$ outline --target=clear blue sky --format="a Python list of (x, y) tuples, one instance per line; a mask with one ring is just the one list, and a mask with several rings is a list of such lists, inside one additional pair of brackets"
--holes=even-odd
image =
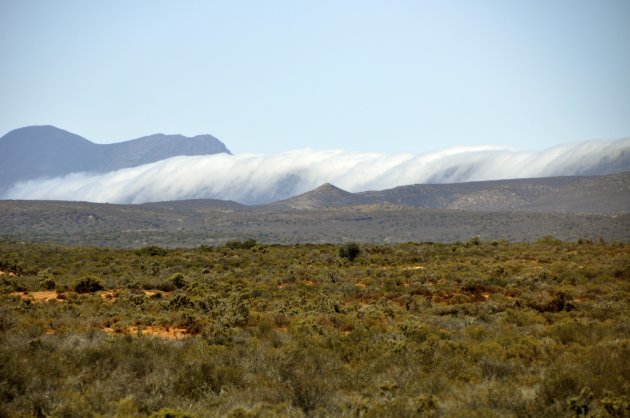
[(423, 152), (455, 145), (498, 144), (524, 149), (542, 149), (559, 143), (630, 136), (630, 0), (498, 0), (372, 1), (366, 0), (266, 1), (46, 0), (0, 0), (0, 135), (25, 125), (52, 124), (98, 142), (114, 142), (159, 132), (191, 135), (210, 132), (224, 141), (233, 152), (269, 153), (298, 148), (341, 148), (354, 151), (399, 152)]

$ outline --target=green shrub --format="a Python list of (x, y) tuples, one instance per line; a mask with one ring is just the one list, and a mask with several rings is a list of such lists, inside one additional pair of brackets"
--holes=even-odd
[(74, 286), (74, 290), (78, 293), (89, 293), (98, 291), (103, 289), (102, 285), (98, 279), (88, 276), (83, 278), (82, 278), (76, 282)]
[(466, 247), (475, 246), (479, 246), (481, 243), (481, 241), (479, 237), (477, 236), (472, 238), (471, 238), (467, 241), (465, 245)]
[(226, 247), (232, 249), (250, 249), (256, 246), (257, 244), (256, 240), (252, 239), (248, 239), (244, 241), (238, 240), (232, 240), (228, 241), (223, 245)]
[(171, 309), (180, 309), (189, 307), (193, 307), (194, 305), (193, 301), (187, 296), (183, 294), (176, 294), (168, 303), (168, 307)]
[(136, 250), (136, 254), (140, 255), (159, 256), (165, 256), (167, 253), (167, 251), (159, 246), (152, 245), (150, 246), (144, 247)]
[(56, 282), (51, 278), (48, 278), (41, 280), (39, 283), (40, 288), (47, 290), (54, 290), (56, 287)]
[(609, 392), (605, 390), (604, 397), (600, 401), (600, 403), (604, 409), (610, 416), (615, 417), (630, 417), (630, 397), (623, 395), (616, 396)]
[(168, 408), (164, 408), (150, 415), (150, 418), (195, 418), (196, 416), (190, 413), (179, 410)]
[(571, 397), (567, 399), (567, 404), (571, 410), (575, 413), (575, 416), (585, 416), (589, 415), (589, 411), (593, 408), (591, 405), (594, 397), (593, 393), (589, 387), (584, 387), (579, 394), (579, 395)]
[(174, 288), (180, 289), (184, 288), (187, 284), (187, 282), (184, 277), (185, 276), (181, 273), (174, 273), (169, 279), (169, 281), (176, 287)]
[(350, 242), (342, 245), (339, 249), (339, 256), (346, 259), (350, 261), (354, 261), (360, 254), (361, 250), (358, 244), (354, 242)]
[(213, 251), (213, 247), (210, 246), (205, 244), (201, 244), (198, 248), (199, 251), (203, 253), (208, 253)]

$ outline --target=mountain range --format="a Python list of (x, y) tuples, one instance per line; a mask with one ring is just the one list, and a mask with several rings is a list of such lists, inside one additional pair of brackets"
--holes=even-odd
[(56, 177), (75, 172), (92, 172), (101, 173), (158, 161), (177, 156), (205, 155), (230, 152), (224, 144), (212, 135), (201, 135), (193, 137), (174, 135), (156, 134), (122, 142), (107, 144), (96, 144), (80, 136), (52, 126), (31, 126), (13, 130), (0, 138), (0, 195), (16, 182), (35, 179)]
[[(61, 201), (0, 200), (0, 239), (51, 241), (85, 245), (136, 246), (155, 243), (170, 246), (189, 246), (220, 243), (230, 239), (249, 237), (269, 243), (334, 242), (353, 240), (378, 242), (433, 241), (453, 241), (478, 236), (484, 239), (532, 240), (551, 234), (561, 239), (572, 240), (583, 238), (630, 242), (630, 173), (627, 169), (628, 152), (623, 151), (609, 167), (603, 161), (597, 172), (612, 173), (607, 175), (569, 176), (440, 184), (419, 184), (353, 193), (327, 183), (308, 192), (264, 205), (246, 205), (228, 200), (206, 199), (181, 200), (128, 205)], [(106, 172), (153, 162), (180, 155), (203, 155), (230, 152), (222, 142), (208, 134), (189, 138), (178, 135), (155, 135), (107, 145), (95, 144), (81, 137), (51, 126), (36, 126), (14, 130), (0, 139), (0, 193), (16, 182), (35, 178), (61, 176), (73, 172)]]

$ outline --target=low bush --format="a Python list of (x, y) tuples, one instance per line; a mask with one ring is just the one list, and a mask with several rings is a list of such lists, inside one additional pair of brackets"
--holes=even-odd
[(238, 249), (250, 249), (256, 246), (257, 244), (256, 240), (252, 239), (248, 239), (244, 241), (238, 240), (234, 240), (228, 241), (223, 245), (227, 248), (235, 250)]
[(342, 245), (339, 249), (339, 256), (346, 259), (350, 261), (354, 261), (360, 254), (361, 250), (358, 244), (353, 242), (351, 242)]
[(158, 246), (152, 245), (153, 246), (149, 246), (138, 249), (135, 251), (137, 255), (160, 256), (164, 256), (167, 255), (167, 251), (164, 249)]
[(90, 293), (99, 291), (103, 289), (101, 282), (97, 279), (93, 277), (88, 276), (78, 280), (75, 284), (73, 288), (75, 292), (80, 293)]
[(181, 273), (174, 273), (169, 279), (169, 281), (175, 288), (180, 289), (184, 288), (187, 284), (187, 282), (184, 277), (185, 276)]
[(48, 278), (41, 280), (39, 283), (40, 288), (47, 290), (54, 290), (56, 287), (56, 282), (51, 278)]

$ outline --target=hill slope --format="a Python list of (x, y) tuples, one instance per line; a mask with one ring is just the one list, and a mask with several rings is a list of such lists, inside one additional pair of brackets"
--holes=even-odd
[(551, 212), (593, 214), (610, 214), (630, 212), (630, 171), (603, 176), (581, 177), (556, 177), (442, 184), (423, 184), (404, 186), (378, 191), (350, 193), (327, 183), (311, 191), (267, 206), (271, 208), (311, 209), (318, 208), (334, 208), (358, 205), (397, 205), (429, 209), (453, 209), (473, 211), (504, 211)]
[(420, 185), (403, 186), (387, 190), (358, 193), (358, 195), (375, 203), (388, 203), (427, 208), (441, 208), (484, 211), (515, 211), (586, 213), (618, 213), (630, 211), (630, 171), (603, 176), (581, 177), (554, 177), (446, 184)]
[(190, 138), (179, 135), (169, 135), (159, 134), (113, 144), (95, 144), (84, 138), (53, 126), (31, 126), (11, 131), (0, 139), (0, 153), (2, 160), (0, 167), (0, 194), (16, 182), (43, 177), (54, 177), (76, 172), (105, 172), (144, 164), (176, 156), (189, 155), (203, 155), (230, 152), (222, 142), (210, 135), (201, 135)]

